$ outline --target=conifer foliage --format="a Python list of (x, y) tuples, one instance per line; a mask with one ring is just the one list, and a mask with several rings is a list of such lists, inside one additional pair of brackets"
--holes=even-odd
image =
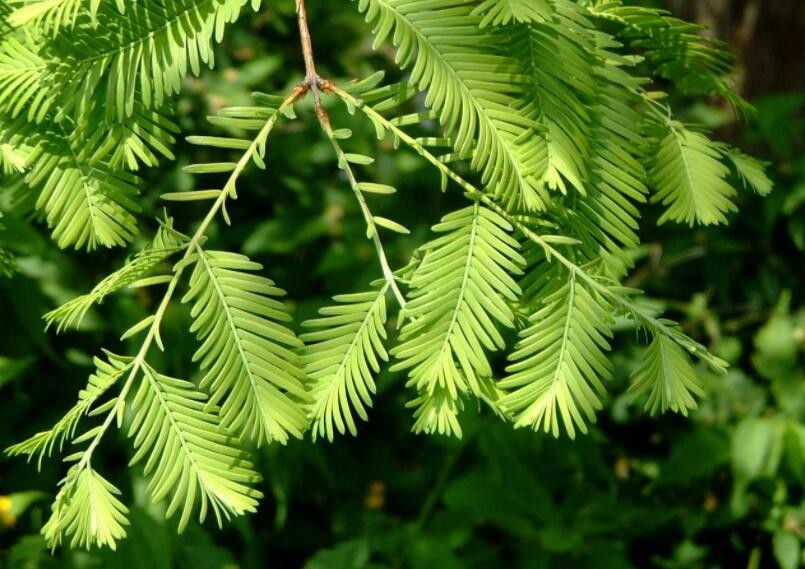
[[(571, 437), (586, 432), (602, 405), (611, 371), (608, 358), (617, 318), (630, 320), (651, 343), (633, 379), (633, 391), (646, 399), (648, 410), (687, 413), (701, 393), (691, 355), (718, 371), (726, 366), (672, 322), (642, 307), (638, 292), (621, 286), (638, 240), (640, 205), (650, 201), (665, 207), (661, 222), (725, 224), (738, 191), (748, 188), (765, 195), (772, 189), (762, 164), (674, 117), (657, 85), (667, 85), (685, 95), (722, 97), (746, 115), (752, 108), (728, 88), (731, 58), (722, 45), (697, 34), (698, 29), (659, 10), (627, 7), (618, 0), (357, 0), (343, 4), (362, 13), (379, 46), (392, 44), (405, 81), (386, 85), (381, 72), (363, 79), (340, 81), (318, 76), (303, 0), (297, 1), (306, 79), (288, 94), (254, 94), (252, 105), (221, 109), (214, 123), (247, 134), (237, 139), (190, 135), (188, 142), (207, 147), (215, 162), (187, 165), (187, 173), (226, 181), (214, 188), (163, 195), (170, 208), (194, 201), (208, 211), (192, 234), (183, 234), (169, 218), (159, 220), (159, 233), (93, 290), (44, 316), (57, 331), (77, 327), (91, 308), (124, 287), (151, 287), (159, 300), (153, 313), (121, 333), (141, 347), (125, 356), (104, 352), (75, 406), (53, 427), (7, 450), (40, 461), (70, 443), (69, 467), (43, 532), (51, 545), (115, 546), (129, 522), (121, 493), (95, 469), (96, 451), (113, 427), (126, 429), (155, 501), (165, 500), (181, 531), (193, 517), (224, 519), (254, 511), (261, 495), (247, 449), (252, 445), (282, 443), (306, 434), (332, 440), (369, 419), (378, 373), (385, 367), (408, 375), (414, 431), (461, 436), (460, 411), (475, 398), (512, 425)], [(139, 170), (170, 159), (177, 134), (171, 102), (185, 79), (214, 64), (215, 46), (235, 19), (258, 17), (261, 0), (9, 0), (0, 11), (0, 169), (20, 214), (31, 212), (48, 226), (60, 248), (126, 247), (138, 234)], [(242, 173), (250, 166), (265, 170), (275, 124), (295, 119), (295, 104), (311, 95), (319, 122), (360, 211), (378, 260), (378, 281), (339, 296), (297, 336), (281, 285), (268, 278), (270, 272), (241, 254), (207, 248), (209, 226), (218, 217), (229, 223)], [(390, 267), (383, 244), (408, 229), (371, 211), (366, 194), (392, 194), (396, 188), (361, 179), (360, 167), (374, 158), (349, 151), (351, 130), (331, 127), (327, 107), (344, 103), (355, 121), (368, 121), (382, 138), (411, 148), (440, 175), (443, 187), (464, 193), (467, 207), (446, 214), (406, 267)], [(166, 349), (160, 333), (165, 310), (176, 301), (191, 307), (198, 377), (174, 378), (152, 366), (151, 352)], [(419, 138), (412, 129), (436, 118), (441, 137)], [(12, 255), (0, 246), (0, 274), (13, 272)], [(495, 369), (493, 353), (508, 356), (508, 368)], [(412, 110), (410, 100), (422, 92), (425, 109)]]

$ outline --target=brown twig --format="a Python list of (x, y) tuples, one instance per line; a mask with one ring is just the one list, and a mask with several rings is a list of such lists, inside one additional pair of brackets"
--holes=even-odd
[(325, 83), (317, 73), (313, 51), (311, 36), (309, 29), (306, 9), (304, 0), (296, 0), (296, 9), (301, 43), (306, 71), (305, 84), (309, 89), (313, 96), (317, 117), (322, 121), (329, 121), (321, 101), (321, 92)]

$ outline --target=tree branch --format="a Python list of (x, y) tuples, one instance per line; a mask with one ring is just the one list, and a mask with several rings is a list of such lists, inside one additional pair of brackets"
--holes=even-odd
[(500, 215), (515, 227), (528, 239), (541, 247), (549, 261), (555, 259), (566, 267), (568, 271), (582, 279), (600, 294), (609, 299), (630, 315), (635, 322), (651, 330), (653, 334), (661, 334), (672, 339), (703, 360), (714, 370), (722, 373), (726, 372), (727, 363), (709, 353), (707, 349), (674, 328), (667, 320), (655, 317), (630, 299), (628, 292), (621, 287), (613, 287), (606, 285), (560, 252), (554, 245), (558, 242), (555, 236), (546, 236), (535, 233), (524, 221), (522, 217), (509, 212), (491, 197), (456, 173), (415, 139), (370, 106), (337, 86), (329, 85), (331, 91), (349, 105), (361, 111), (374, 123), (380, 125), (436, 167), (443, 176), (452, 180), (459, 185), (472, 200), (479, 201)]
[(365, 218), (369, 233), (374, 243), (384, 278), (391, 288), (400, 307), (405, 309), (406, 303), (404, 296), (397, 285), (396, 278), (390, 267), (372, 215), (360, 190), (356, 179), (336, 138), (327, 113), (323, 106), (321, 99), (321, 92), (333, 92), (333, 84), (329, 81), (323, 80), (316, 71), (311, 35), (309, 30), (305, 0), (296, 0), (296, 7), (300, 38), (305, 63), (306, 75), (303, 85), (312, 93), (317, 117), (323, 130), (329, 139), (348, 178)]
[[(157, 309), (152, 322), (137, 354), (133, 360), (126, 380), (116, 401), (82, 455), (76, 469), (76, 474), (89, 465), (96, 448), (115, 419), (121, 425), (127, 397), (144, 365), (153, 344), (156, 343), (158, 348), (164, 351), (160, 334), (160, 328), (165, 313), (172, 299), (192, 255), (196, 253), (196, 246), (205, 239), (208, 228), (217, 215), (224, 209), (228, 199), (237, 199), (235, 184), (255, 153), (259, 152), (261, 141), (265, 141), (284, 111), (290, 107), (304, 95), (304, 90), (298, 87), (285, 100), (273, 115), (267, 119), (259, 134), (255, 136), (249, 147), (243, 154), (219, 195), (187, 244), (184, 256), (173, 268), (173, 274), (166, 291)], [(69, 480), (64, 484), (69, 484), (78, 477)]]

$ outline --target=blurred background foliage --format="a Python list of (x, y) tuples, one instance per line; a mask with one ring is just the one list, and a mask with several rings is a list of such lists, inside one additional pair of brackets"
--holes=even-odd
[[(803, 566), (805, 451), (805, 63), (805, 5), (798, 0), (668, 0), (674, 13), (707, 23), (736, 48), (741, 88), (758, 108), (756, 118), (740, 125), (719, 102), (674, 101), (688, 119), (718, 128), (720, 136), (769, 161), (777, 190), (765, 200), (746, 191), (729, 227), (704, 229), (654, 225), (658, 211), (648, 210), (641, 250), (629, 285), (644, 289), (679, 317), (687, 331), (733, 365), (725, 378), (702, 371), (708, 395), (693, 416), (652, 419), (623, 394), (640, 352), (634, 334), (621, 334), (616, 350), (617, 371), (608, 404), (591, 434), (574, 441), (515, 431), (479, 409), (467, 409), (465, 437), (460, 441), (411, 435), (403, 378), (385, 373), (370, 421), (357, 437), (315, 446), (307, 441), (262, 450), (258, 456), (267, 496), (260, 513), (223, 529), (193, 526), (180, 537), (147, 498), (139, 471), (127, 468), (126, 444), (104, 452), (104, 469), (135, 503), (129, 537), (116, 552), (47, 551), (38, 532), (63, 469), (53, 460), (41, 472), (19, 460), (0, 459), (0, 566), (12, 568), (207, 569), (303, 568), (308, 569), (412, 568), (639, 569), (796, 569)], [(266, 274), (290, 291), (297, 323), (310, 316), (333, 294), (362, 290), (379, 274), (360, 216), (310, 111), (274, 135), (268, 172), (252, 172), (231, 212), (234, 226), (215, 228), (211, 235), (217, 246), (246, 253), (264, 264)], [(96, 311), (79, 332), (59, 337), (43, 331), (42, 313), (88, 289), (121, 261), (126, 252), (59, 252), (36, 221), (4, 216), (4, 238), (16, 255), (17, 275), (0, 279), (0, 444), (3, 448), (57, 420), (89, 374), (93, 349), (146, 315), (154, 301), (145, 289), (115, 297)], [(245, 18), (230, 30), (215, 69), (187, 82), (176, 104), (183, 135), (217, 133), (203, 118), (224, 106), (246, 102), (251, 91), (286, 92), (302, 78), (292, 1), (277, 1), (257, 17)], [(371, 205), (414, 230), (390, 249), (397, 267), (427, 238), (429, 225), (463, 200), (458, 192), (440, 194), (438, 177), (415, 155), (376, 142), (369, 124), (353, 121), (339, 108), (333, 108), (333, 123), (355, 130), (351, 150), (376, 156), (374, 179), (401, 189)], [(391, 69), (392, 50), (371, 51), (366, 26), (346, 2), (311, 2), (309, 7), (320, 73), (344, 80), (366, 76), (374, 69)], [(155, 229), (162, 192), (191, 190), (192, 181), (179, 167), (202, 159), (200, 150), (179, 140), (176, 163), (143, 172), (149, 182), (141, 221), (145, 229)], [(173, 307), (163, 333), (175, 355), (192, 352), (185, 309)], [(179, 228), (188, 228), (200, 214), (191, 207), (172, 210)], [(193, 374), (179, 359), (153, 363), (184, 378)], [(0, 188), (0, 212), (10, 196)]]

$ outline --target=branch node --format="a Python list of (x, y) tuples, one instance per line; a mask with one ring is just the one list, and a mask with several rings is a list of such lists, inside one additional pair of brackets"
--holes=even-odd
[(305, 80), (294, 87), (292, 94), (295, 99), (299, 99), (306, 95), (310, 88)]
[(320, 87), (323, 82), (321, 78), (316, 71), (315, 61), (313, 51), (311, 36), (309, 29), (305, 4), (304, 0), (296, 0), (296, 7), (299, 31), (305, 66), (306, 73), (304, 82), (313, 96), (317, 116), (321, 119), (322, 116), (326, 116), (322, 108), (320, 93)]

